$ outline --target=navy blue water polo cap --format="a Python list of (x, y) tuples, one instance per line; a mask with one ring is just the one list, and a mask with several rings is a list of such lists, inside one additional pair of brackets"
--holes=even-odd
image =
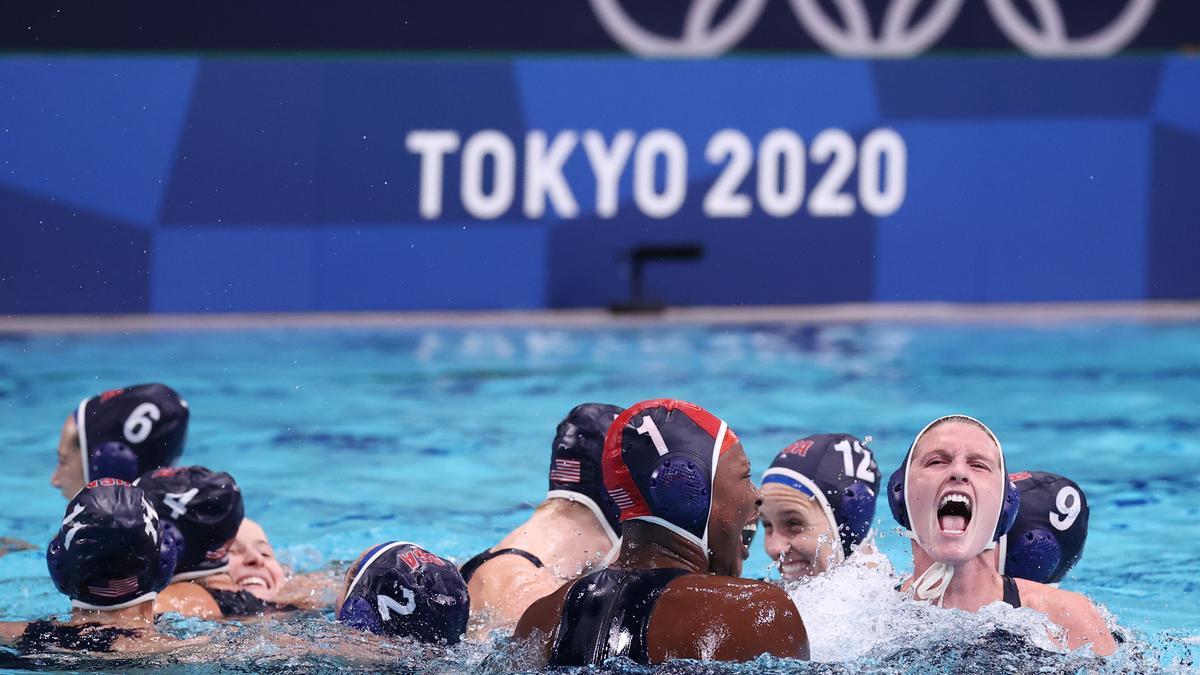
[(725, 422), (698, 405), (673, 399), (655, 399), (641, 402), (621, 413), (612, 424), (606, 436), (603, 463), (604, 482), (612, 498), (619, 508), (621, 521), (638, 520), (655, 523), (698, 545), (707, 553), (708, 521), (711, 509), (713, 481), (720, 456), (738, 443), (738, 438)]
[(174, 464), (182, 454), (189, 417), (187, 402), (167, 385), (152, 383), (111, 390), (81, 401), (75, 413), (82, 459), (85, 483), (95, 479), (108, 477), (131, 481), (150, 470)]
[(228, 567), (228, 550), (244, 518), (244, 506), (239, 487), (229, 473), (215, 472), (201, 466), (161, 467), (141, 477), (135, 484), (145, 492), (147, 498), (161, 516), (167, 529), (174, 529), (177, 533), (168, 533), (181, 543), (176, 571), (172, 581), (180, 581), (200, 578), (225, 571)]
[(848, 556), (870, 533), (881, 481), (878, 467), (869, 448), (853, 435), (841, 433), (811, 435), (786, 446), (776, 457), (761, 479), (764, 492), (769, 491), (768, 485), (781, 485), (813, 498), (819, 503), (838, 539), (843, 558)]
[(355, 628), (379, 634), (414, 638), (426, 643), (451, 645), (459, 642), (466, 630), (470, 605), (466, 583), (453, 563), (409, 542), (390, 542), (376, 546), (364, 555), (354, 573), (337, 614), (338, 620)]
[(602, 464), (605, 438), (609, 427), (623, 409), (614, 405), (595, 403), (584, 403), (573, 408), (558, 426), (552, 445), (548, 498), (562, 498), (582, 503), (590, 509), (602, 526), (614, 546), (620, 540), (620, 511), (604, 486)]
[(1073, 481), (1063, 476), (1046, 472), (1033, 471), (1013, 474), (1009, 477), (1021, 493), (1019, 509), (1014, 525), (1000, 541), (999, 573), (1047, 584), (1057, 584), (1078, 561), (1082, 555), (1088, 532), (1089, 507), (1083, 490)]
[(151, 600), (170, 582), (176, 562), (174, 549), (163, 545), (163, 526), (155, 509), (147, 500), (142, 490), (122, 480), (106, 478), (85, 485), (69, 502), (59, 531), (49, 544), (46, 555), (48, 570), (57, 589), (70, 598), (73, 608), (96, 610), (117, 610)]

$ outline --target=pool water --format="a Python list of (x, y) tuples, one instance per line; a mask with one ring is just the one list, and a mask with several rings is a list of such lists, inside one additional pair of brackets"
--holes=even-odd
[[(1010, 469), (1063, 472), (1085, 488), (1092, 511), (1086, 552), (1063, 584), (1104, 606), (1134, 638), (1108, 666), (1187, 668), (1200, 650), (1200, 324), (1127, 322), (1050, 325), (654, 325), (563, 329), (510, 327), (207, 330), (120, 333), (0, 334), (0, 535), (43, 544), (52, 537), (66, 504), (49, 484), (60, 425), (81, 398), (109, 388), (146, 381), (166, 381), (189, 399), (192, 419), (184, 461), (231, 472), (244, 490), (247, 515), (263, 523), (284, 560), (301, 571), (325, 568), (383, 540), (409, 539), (460, 562), (493, 543), (522, 520), (545, 493), (549, 445), (558, 421), (574, 404), (592, 400), (624, 405), (660, 395), (693, 400), (723, 417), (740, 436), (758, 476), (781, 447), (809, 433), (842, 431), (874, 438), (870, 444), (886, 479), (923, 423), (946, 412), (966, 412), (987, 421), (1004, 442)], [(814, 656), (852, 669), (956, 670), (973, 666), (1008, 669), (996, 654), (1021, 644), (1011, 667), (1096, 668), (1086, 657), (1042, 653), (1035, 638), (1013, 638), (1036, 619), (1029, 610), (975, 617), (890, 604), (888, 578), (849, 567), (830, 580), (791, 588), (814, 634)], [(180, 634), (211, 632), (221, 649), (210, 658), (255, 658), (253, 669), (373, 667), (365, 652), (384, 653), (392, 666), (414, 647), (370, 644), (354, 657), (297, 655), (272, 640), (282, 634), (313, 644), (313, 633), (345, 633), (318, 618), (235, 627), (183, 621)], [(40, 550), (0, 557), (0, 621), (65, 614), (68, 601), (53, 590)], [(465, 648), (420, 664), (425, 668), (498, 670), (523, 667), (479, 648)], [(911, 567), (909, 550), (882, 500), (876, 514), (880, 545), (900, 574)], [(747, 576), (771, 576), (760, 538), (746, 567)], [(766, 659), (752, 670), (799, 671), (806, 665)]]

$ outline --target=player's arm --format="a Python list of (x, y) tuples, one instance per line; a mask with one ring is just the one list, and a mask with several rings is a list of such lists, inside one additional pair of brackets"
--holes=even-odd
[[(728, 641), (736, 652), (732, 660), (751, 660), (765, 653), (784, 658), (809, 659), (809, 647), (806, 629), (798, 610), (789, 596), (778, 586), (761, 582), (753, 582), (754, 586), (733, 624), (736, 640)], [(725, 658), (719, 649), (716, 658)]]
[(532, 603), (518, 621), (514, 634), (515, 640), (527, 642), (533, 647), (537, 667), (542, 667), (549, 662), (553, 645), (554, 634), (558, 624), (564, 599), (569, 585)]
[(1101, 656), (1108, 656), (1116, 652), (1116, 644), (1103, 618), (1088, 598), (1080, 594), (1059, 589), (1045, 600), (1046, 612), (1050, 619), (1066, 631), (1067, 639), (1067, 648), (1073, 650), (1090, 643), (1094, 652)]
[(155, 601), (154, 610), (156, 614), (176, 612), (186, 617), (197, 617), (210, 620), (222, 618), (222, 612), (210, 593), (200, 585), (192, 582), (183, 582), (170, 585), (159, 593)]
[(0, 644), (11, 645), (15, 643), (24, 633), (27, 623), (25, 622), (0, 622)]

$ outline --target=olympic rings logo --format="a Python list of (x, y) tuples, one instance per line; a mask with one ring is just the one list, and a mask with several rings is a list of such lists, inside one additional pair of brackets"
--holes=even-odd
[[(799, 23), (818, 45), (835, 55), (849, 57), (910, 57), (919, 55), (943, 37), (960, 12), (964, 0), (936, 0), (918, 21), (912, 22), (921, 0), (892, 0), (887, 7), (877, 35), (862, 0), (834, 0), (841, 22), (828, 15), (818, 0), (788, 0)], [(589, 0), (600, 23), (612, 38), (630, 52), (645, 57), (701, 58), (718, 56), (734, 48), (759, 21), (768, 0), (738, 0), (732, 9), (713, 24), (723, 0), (693, 0), (685, 16), (681, 36), (667, 36), (647, 30), (626, 13), (619, 0)], [(1032, 23), (1014, 6), (1014, 0), (986, 0), (987, 9), (1003, 34), (1024, 52), (1037, 57), (1106, 57), (1120, 51), (1142, 30), (1157, 5), (1157, 0), (1130, 0), (1112, 22), (1094, 33), (1080, 37), (1069, 37), (1062, 10), (1057, 0), (1032, 0), (1029, 4), (1036, 20)]]

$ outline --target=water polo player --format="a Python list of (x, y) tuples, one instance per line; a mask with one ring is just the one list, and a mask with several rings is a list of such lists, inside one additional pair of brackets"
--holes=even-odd
[(412, 638), (429, 644), (452, 645), (458, 643), (466, 630), (470, 608), (470, 600), (466, 584), (457, 568), (449, 561), (408, 542), (387, 542), (365, 551), (347, 571), (345, 588), (336, 610), (337, 621), (358, 629), (382, 635)]
[(1087, 536), (1089, 512), (1086, 496), (1080, 486), (1068, 478), (1048, 472), (1022, 472), (1009, 476), (1020, 493), (1019, 512), (1011, 529), (998, 541), (998, 561), (1000, 574), (1048, 584), (1057, 584), (1078, 561), (1082, 555)]
[(217, 599), (225, 616), (247, 616), (282, 611), (323, 609), (334, 605), (336, 594), (342, 590), (328, 572), (319, 572), (297, 575), (290, 574), (279, 561), (264, 529), (258, 523), (244, 517), (229, 551), (229, 566), (224, 574), (206, 577), (204, 585)]
[(526, 522), (514, 529), (494, 547), (476, 556), (461, 567), (462, 575), (468, 581), (473, 603), (470, 634), (472, 638), (484, 638), (495, 629), (511, 630), (531, 603), (595, 568), (617, 546), (620, 529), (619, 510), (604, 488), (601, 465), (606, 431), (622, 409), (614, 405), (586, 403), (573, 408), (559, 425), (552, 443), (549, 473), (549, 490), (545, 499)]
[(35, 653), (50, 650), (84, 650), (95, 653), (160, 651), (177, 642), (155, 631), (153, 606), (157, 593), (167, 585), (175, 569), (175, 548), (164, 544), (163, 525), (154, 507), (145, 499), (143, 491), (121, 480), (104, 479), (85, 484), (68, 504), (60, 530), (49, 545), (46, 556), (49, 573), (57, 589), (71, 599), (71, 618), (65, 623), (46, 621), (0, 624), (0, 637), (23, 653)]
[(60, 490), (65, 498), (70, 499), (85, 483), (101, 478), (116, 478), (131, 482), (146, 472), (176, 463), (183, 450), (189, 416), (187, 403), (171, 388), (161, 384), (143, 384), (109, 391), (83, 400), (66, 420), (61, 428), (56, 467), (52, 475), (51, 485)]
[(144, 490), (148, 499), (162, 517), (167, 534), (179, 546), (178, 562), (171, 584), (156, 599), (156, 612), (171, 612), (211, 619), (235, 614), (238, 607), (227, 604), (230, 591), (206, 588), (208, 578), (228, 571), (228, 551), (240, 527), (244, 513), (241, 491), (228, 473), (214, 472), (200, 465), (158, 469), (141, 477), (135, 484)]
[(795, 579), (818, 575), (853, 554), (870, 533), (880, 481), (879, 472), (870, 450), (857, 438), (848, 434), (818, 434), (796, 441), (782, 450), (763, 474), (759, 510), (764, 531), (764, 544), (767, 555), (779, 563), (784, 579)]
[(889, 504), (898, 522), (909, 531), (912, 541), (914, 573), (901, 587), (915, 598), (946, 607), (973, 611), (998, 600), (1015, 607), (1027, 606), (1043, 613), (1064, 630), (1066, 647), (1073, 650), (1090, 642), (1095, 653), (1108, 656), (1116, 647), (1099, 613), (1086, 597), (1031, 581), (1000, 575), (991, 548), (1011, 527), (1018, 511), (1020, 495), (1006, 473), (1003, 450), (996, 436), (978, 420), (962, 415), (950, 415), (931, 422), (917, 435), (902, 464), (889, 480)]
[(590, 574), (533, 603), (519, 621), (515, 637), (529, 640), (549, 666), (572, 666), (602, 663), (608, 657), (625, 656), (639, 663), (659, 663), (676, 658), (744, 661), (766, 653), (778, 656), (808, 658), (805, 628), (793, 603), (778, 586), (739, 578), (743, 558), (743, 529), (755, 515), (756, 491), (751, 481), (750, 464), (737, 437), (724, 422), (694, 404), (668, 399), (642, 401), (617, 417), (607, 434), (603, 459), (604, 482), (619, 508), (624, 534), (619, 556), (611, 566)]

